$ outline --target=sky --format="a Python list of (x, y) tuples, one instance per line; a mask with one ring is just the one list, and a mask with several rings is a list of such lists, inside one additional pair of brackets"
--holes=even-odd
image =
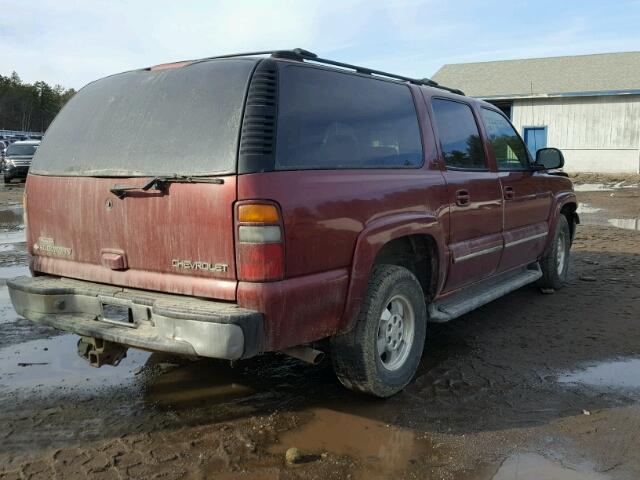
[(555, 0), (521, 1), (347, 0), (272, 1), (134, 0), (0, 0), (0, 74), (8, 75), (15, 70), (25, 82), (43, 81), (77, 89), (91, 81), (114, 73), (172, 61), (208, 57), (228, 53), (301, 47), (325, 57), (418, 78), (432, 76), (443, 64), (496, 60), (640, 50), (640, 0), (579, 1)]

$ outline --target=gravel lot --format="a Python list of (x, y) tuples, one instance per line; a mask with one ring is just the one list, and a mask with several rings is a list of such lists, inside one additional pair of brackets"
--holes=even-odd
[[(224, 362), (192, 361), (132, 350), (119, 367), (90, 368), (75, 352), (76, 338), (18, 319), (11, 306), (4, 280), (28, 272), (21, 212), (22, 185), (0, 186), (0, 460), (0, 479), (102, 478), (331, 479), (353, 478), (492, 479), (635, 479), (640, 476), (640, 187), (629, 183), (589, 184), (589, 179), (579, 179), (582, 221), (573, 249), (568, 287), (548, 296), (530, 285), (453, 322), (429, 327), (426, 351), (416, 380), (403, 393), (383, 402), (350, 393), (339, 386), (327, 362), (315, 367), (275, 354), (230, 365)], [(284, 453), (290, 446), (300, 449), (300, 463), (287, 465)]]

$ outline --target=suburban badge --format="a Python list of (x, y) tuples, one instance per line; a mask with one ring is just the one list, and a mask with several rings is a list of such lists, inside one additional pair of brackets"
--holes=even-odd
[(41, 236), (38, 240), (33, 246), (34, 251), (38, 253), (48, 254), (56, 256), (70, 257), (72, 253), (72, 248), (56, 245), (53, 238)]

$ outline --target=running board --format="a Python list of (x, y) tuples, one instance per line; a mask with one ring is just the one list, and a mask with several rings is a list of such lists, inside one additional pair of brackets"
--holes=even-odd
[(542, 275), (539, 264), (536, 264), (486, 280), (477, 285), (465, 289), (460, 292), (429, 305), (429, 321), (436, 323), (443, 323), (454, 319), (492, 301), (539, 279)]

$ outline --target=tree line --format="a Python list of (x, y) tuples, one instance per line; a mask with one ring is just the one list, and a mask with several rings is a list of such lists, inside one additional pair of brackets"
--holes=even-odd
[(76, 92), (74, 89), (66, 89), (59, 85), (51, 86), (42, 80), (31, 84), (23, 83), (17, 73), (13, 72), (10, 76), (0, 75), (0, 129), (44, 132), (62, 107)]

